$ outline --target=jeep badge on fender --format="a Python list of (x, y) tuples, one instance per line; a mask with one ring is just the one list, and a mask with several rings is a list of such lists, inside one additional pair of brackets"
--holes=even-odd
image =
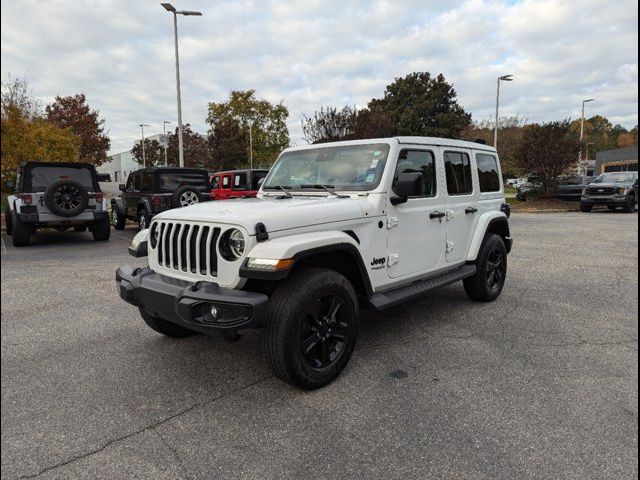
[(199, 332), (236, 339), (241, 329), (262, 328), (265, 350), (275, 374), (283, 380), (303, 389), (316, 389), (333, 381), (346, 366), (356, 344), (361, 307), (380, 311), (460, 280), (471, 299), (485, 302), (495, 300), (502, 291), (507, 276), (507, 257), (512, 245), (499, 160), (494, 147), (464, 141), (422, 137), (401, 137), (385, 139), (349, 141), (289, 148), (280, 155), (260, 187), (257, 197), (194, 205), (157, 213), (148, 228), (137, 234), (129, 250), (134, 256), (148, 255), (148, 268), (122, 266), (115, 274), (120, 297), (138, 308), (142, 318), (154, 331), (173, 337), (184, 337)]

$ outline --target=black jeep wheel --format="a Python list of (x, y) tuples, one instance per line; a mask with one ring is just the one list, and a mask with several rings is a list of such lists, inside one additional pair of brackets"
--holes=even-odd
[(111, 215), (111, 220), (113, 227), (117, 230), (124, 230), (126, 222), (125, 216), (120, 213), (119, 209), (116, 204), (112, 204)]
[(303, 389), (316, 389), (328, 384), (338, 376), (348, 363), (355, 346), (358, 330), (358, 309), (357, 296), (351, 283), (342, 275), (334, 271), (317, 268), (305, 268), (295, 272), (277, 288), (270, 300), (270, 311), (264, 334), (264, 346), (271, 365), (277, 376), (286, 382)]
[(149, 228), (150, 222), (151, 222), (151, 218), (147, 211), (143, 206), (139, 211), (138, 214), (138, 224), (139, 230), (143, 230)]
[(50, 185), (45, 191), (44, 200), (46, 205), (53, 214), (64, 217), (72, 217), (82, 213), (88, 205), (89, 197), (87, 190), (78, 182), (71, 180), (60, 180)]
[(173, 194), (171, 198), (171, 203), (174, 208), (179, 208), (188, 206), (194, 204), (199, 203), (200, 199), (198, 191), (192, 187), (184, 186), (185, 187), (178, 188)]
[(584, 213), (587, 213), (592, 211), (592, 206), (590, 205), (585, 204), (581, 203), (580, 206), (580, 211)]
[(627, 197), (627, 201), (622, 210), (626, 213), (633, 213), (635, 210), (635, 195), (631, 194)]
[(154, 316), (145, 311), (142, 307), (139, 307), (140, 314), (145, 323), (153, 330), (163, 335), (175, 338), (181, 338), (190, 336), (195, 334), (196, 332)]
[(111, 226), (108, 218), (102, 219), (104, 220), (94, 222), (91, 229), (94, 240), (99, 241), (106, 241), (110, 239)]
[(476, 262), (477, 271), (474, 276), (464, 280), (464, 288), (468, 295), (473, 299), (479, 301), (487, 302), (495, 300), (500, 294), (504, 286), (507, 272), (507, 251), (502, 237), (496, 234), (488, 234), (485, 239), (478, 255)]
[(33, 229), (30, 225), (20, 221), (17, 216), (15, 212), (12, 212), (11, 220), (12, 226), (12, 242), (14, 247), (28, 246), (31, 242), (31, 234)]
[(5, 216), (6, 234), (10, 236), (12, 235), (12, 213), (8, 205), (5, 209)]

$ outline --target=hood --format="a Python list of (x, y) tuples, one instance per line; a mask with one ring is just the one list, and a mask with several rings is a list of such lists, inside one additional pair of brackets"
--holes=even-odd
[(608, 182), (604, 183), (591, 183), (587, 186), (592, 189), (597, 188), (614, 188), (627, 187), (631, 187), (633, 186), (635, 182)]
[(154, 219), (181, 220), (207, 222), (238, 225), (242, 226), (252, 235), (255, 231), (255, 225), (262, 222), (269, 232), (320, 224), (359, 219), (365, 215), (359, 200), (351, 198), (297, 196), (292, 198), (255, 198), (223, 200), (204, 202), (187, 207), (169, 210), (154, 216)]

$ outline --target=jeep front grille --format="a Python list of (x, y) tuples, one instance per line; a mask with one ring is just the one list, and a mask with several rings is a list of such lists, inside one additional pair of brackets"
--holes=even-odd
[(158, 233), (158, 239), (155, 247), (158, 264), (165, 268), (202, 275), (216, 277), (218, 268), (216, 243), (220, 234), (220, 228), (216, 227), (183, 222), (178, 223), (158, 221), (155, 226)]

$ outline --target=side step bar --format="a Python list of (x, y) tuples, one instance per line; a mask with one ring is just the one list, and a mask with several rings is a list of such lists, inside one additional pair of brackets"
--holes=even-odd
[(369, 297), (368, 302), (371, 308), (375, 310), (383, 310), (404, 302), (412, 300), (418, 297), (448, 285), (472, 276), (476, 274), (476, 268), (475, 264), (467, 264), (455, 270), (450, 271), (441, 275), (422, 280), (400, 287), (396, 289), (380, 293), (376, 293)]

